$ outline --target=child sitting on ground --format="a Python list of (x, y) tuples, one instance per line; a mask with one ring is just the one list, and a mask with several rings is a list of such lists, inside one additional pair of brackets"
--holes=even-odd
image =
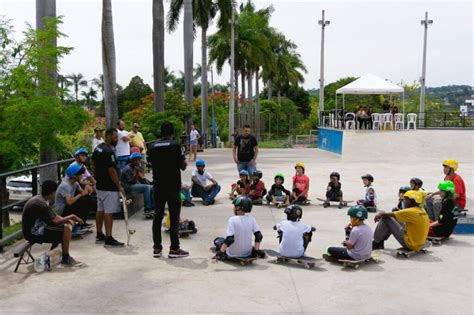
[(403, 186), (399, 188), (398, 203), (396, 207), (392, 208), (392, 212), (394, 212), (405, 208), (404, 199), (404, 195), (407, 191), (411, 190), (411, 187), (407, 186)]
[(454, 202), (455, 186), (452, 181), (444, 181), (438, 184), (439, 193), (442, 199), (442, 207), (437, 220), (436, 221), (430, 220), (430, 228), (427, 236), (434, 237), (440, 237), (449, 238), (453, 231), (457, 223), (457, 220), (455, 216), (455, 207), (457, 207), (456, 203)]
[(263, 175), (262, 171), (257, 170), (252, 174), (251, 178), (252, 184), (251, 182), (249, 196), (254, 204), (257, 205), (261, 205), (263, 196), (267, 193), (264, 182), (261, 179)]
[(292, 178), (293, 182), (293, 186), (291, 198), (291, 203), (294, 204), (304, 205), (308, 204), (308, 197), (309, 185), (310, 181), (309, 177), (305, 175), (305, 166), (303, 162), (298, 162), (295, 166), (296, 174)]
[(349, 260), (365, 260), (371, 258), (372, 248), (372, 241), (373, 233), (371, 228), (363, 222), (368, 218), (368, 214), (367, 209), (363, 206), (354, 206), (349, 209), (347, 214), (350, 216), (351, 223), (346, 227), (346, 240), (342, 242), (343, 247), (329, 247), (327, 250), (327, 254), (323, 254), (323, 258), (328, 261)]
[(302, 208), (297, 205), (291, 205), (284, 210), (284, 212), (287, 216), (287, 220), (281, 222), (273, 228), (278, 231), (279, 244), (279, 252), (282, 256), (294, 258), (298, 258), (303, 256), (312, 237), (312, 232), (317, 230), (315, 228), (300, 222), (302, 216)]
[(277, 173), (274, 178), (274, 183), (271, 187), (271, 188), (266, 197), (267, 204), (273, 204), (279, 207), (283, 205), (287, 206), (289, 203), (291, 193), (286, 189), (285, 189), (283, 185), (284, 181), (284, 175), (281, 173)]
[(361, 176), (365, 189), (363, 199), (361, 199), (357, 201), (357, 205), (360, 205), (366, 207), (368, 211), (373, 212), (377, 211), (376, 210), (376, 206), (377, 198), (374, 186), (372, 184), (374, 180), (373, 176), (369, 174), (368, 174)]
[(332, 172), (330, 175), (330, 182), (328, 183), (326, 195), (326, 200), (323, 205), (324, 209), (330, 206), (330, 201), (339, 201), (339, 209), (340, 209), (347, 204), (343, 201), (343, 194), (341, 188), (340, 178), (340, 174), (337, 172)]
[(186, 184), (182, 184), (180, 194), (182, 206), (187, 207), (191, 207), (196, 205), (193, 203), (192, 202), (191, 192), (191, 188), (190, 186)]
[[(253, 206), (250, 198), (245, 196), (239, 196), (233, 201), (234, 209), (234, 216), (229, 218), (227, 226), (226, 238), (219, 237), (214, 240), (214, 243), (216, 254), (213, 258), (213, 261), (222, 260), (235, 257), (239, 258), (254, 257), (265, 258), (265, 252), (259, 249), (263, 237), (261, 232), (254, 217), (250, 215)], [(255, 238), (254, 246), (252, 246), (252, 234)]]
[(231, 192), (229, 193), (229, 197), (232, 201), (233, 200), (238, 196), (244, 196), (248, 195), (250, 191), (250, 187), (251, 183), (249, 179), (249, 174), (247, 170), (241, 170), (239, 173), (240, 178), (237, 182), (232, 184), (231, 187)]

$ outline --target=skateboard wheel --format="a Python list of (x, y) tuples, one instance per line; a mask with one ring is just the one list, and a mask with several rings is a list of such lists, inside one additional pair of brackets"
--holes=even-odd
[(305, 264), (304, 267), (306, 269), (310, 269), (311, 267), (309, 264)]
[(353, 268), (357, 270), (359, 267), (358, 263), (357, 265), (356, 263), (353, 267), (355, 267)]
[(241, 261), (240, 264), (241, 266), (245, 266), (245, 262), (243, 261)]

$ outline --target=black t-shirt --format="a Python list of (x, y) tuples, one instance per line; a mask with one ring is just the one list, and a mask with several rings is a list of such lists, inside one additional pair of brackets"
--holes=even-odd
[(236, 137), (234, 144), (237, 148), (237, 157), (240, 162), (247, 162), (251, 161), (254, 157), (255, 153), (254, 148), (259, 145), (256, 139), (252, 134), (247, 137), (242, 136), (244, 135), (240, 135)]
[(457, 222), (457, 219), (455, 219), (452, 212), (456, 204), (453, 199), (448, 198), (443, 200), (442, 204), (442, 208), (439, 217), (439, 223), (442, 225), (435, 228), (437, 229), (436, 233), (437, 235), (447, 237), (451, 235)]
[(31, 231), (34, 226), (37, 219), (39, 219), (45, 223), (50, 226), (54, 226), (53, 220), (55, 215), (51, 208), (46, 201), (40, 194), (31, 198), (25, 205), (23, 210), (22, 219), (22, 229), (25, 239), (29, 240), (33, 240), (34, 236), (32, 235)]
[(336, 187), (336, 183), (330, 182), (328, 183), (328, 187), (331, 187), (331, 192), (339, 192), (341, 189), (341, 185), (340, 181)]
[(152, 164), (154, 185), (157, 190), (168, 192), (179, 191), (181, 188), (181, 166), (186, 157), (182, 153), (179, 143), (171, 139), (165, 139), (165, 138), (154, 142), (150, 147), (151, 147), (149, 154), (149, 160)]
[(290, 195), (291, 193), (286, 189), (285, 189), (283, 185), (279, 185), (273, 184), (270, 191), (271, 195), (276, 196), (283, 196), (283, 194)]
[(95, 166), (95, 178), (97, 182), (97, 189), (104, 191), (119, 191), (118, 187), (114, 183), (111, 178), (108, 172), (108, 168), (112, 167), (116, 169), (118, 176), (119, 170), (118, 172), (117, 158), (114, 150), (106, 143), (102, 143), (96, 147), (92, 155), (92, 160)]

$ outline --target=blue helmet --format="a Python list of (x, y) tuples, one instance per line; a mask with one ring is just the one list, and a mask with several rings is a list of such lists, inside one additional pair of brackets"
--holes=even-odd
[(130, 160), (134, 160), (134, 159), (138, 158), (142, 159), (143, 157), (140, 153), (136, 152), (132, 153), (130, 156)]
[(76, 157), (80, 155), (80, 154), (84, 154), (88, 155), (88, 153), (87, 149), (83, 148), (78, 148), (80, 149), (77, 149), (74, 155)]
[(80, 165), (75, 163), (70, 165), (69, 165), (66, 170), (66, 173), (69, 178), (71, 178), (76, 175), (80, 175), (80, 174), (84, 173), (85, 169)]
[(249, 176), (249, 174), (247, 170), (242, 170), (238, 173), (241, 175)]
[(195, 166), (196, 164), (196, 168), (197, 167), (205, 166), (205, 161), (201, 159), (199, 159), (198, 161), (197, 159)]

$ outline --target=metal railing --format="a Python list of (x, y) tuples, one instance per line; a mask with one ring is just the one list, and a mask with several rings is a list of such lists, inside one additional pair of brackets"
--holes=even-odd
[(3, 246), (11, 240), (21, 236), (22, 231), (20, 230), (9, 235), (4, 238), (3, 235), (3, 217), (4, 211), (8, 211), (12, 208), (16, 206), (20, 206), (25, 204), (30, 198), (38, 194), (38, 170), (44, 168), (53, 166), (57, 166), (57, 172), (58, 178), (61, 178), (61, 165), (75, 161), (72, 157), (71, 159), (62, 160), (29, 167), (18, 170), (11, 171), (3, 173), (0, 173), (0, 183), (5, 184), (4, 188), (6, 189), (8, 177), (13, 175), (20, 174), (30, 173), (32, 178), (32, 183), (31, 192), (32, 196), (25, 199), (4, 205), (2, 203), (2, 198), (0, 198), (0, 252), (3, 252)]

